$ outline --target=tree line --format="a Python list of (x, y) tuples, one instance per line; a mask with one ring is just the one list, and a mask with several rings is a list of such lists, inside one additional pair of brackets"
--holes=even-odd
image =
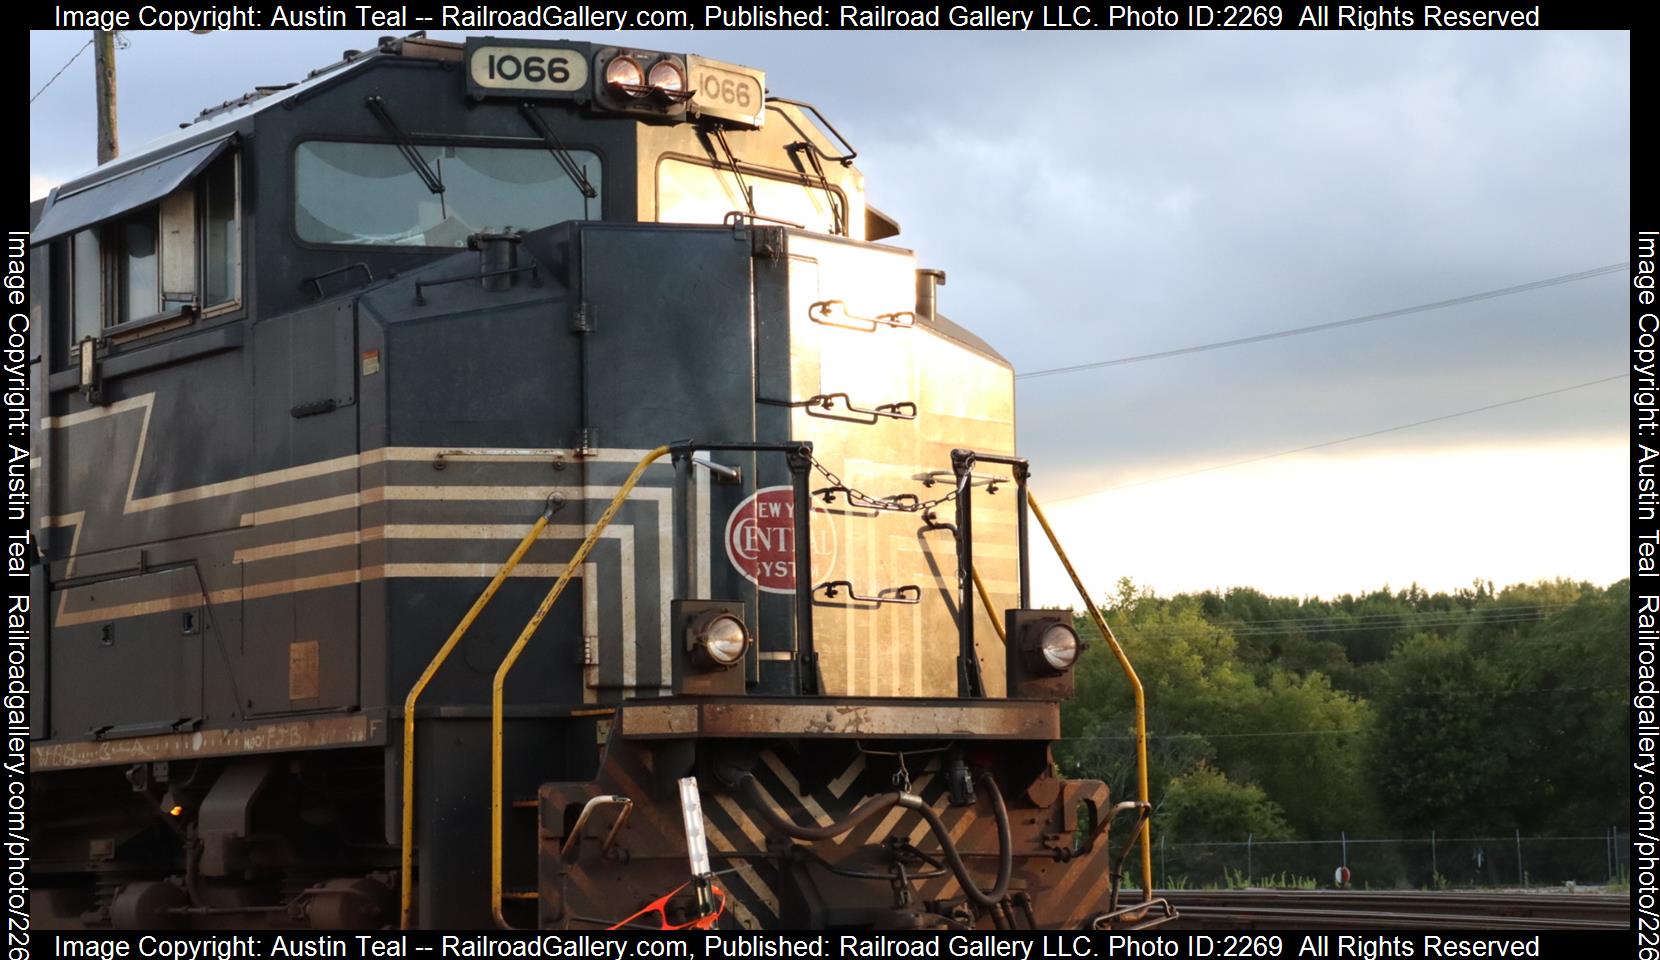
[[(1604, 587), (1562, 580), (1495, 588), (1487, 581), (1450, 593), (1387, 589), (1329, 600), (1271, 596), (1246, 588), (1160, 597), (1123, 579), (1102, 610), (1145, 686), (1154, 828), (1170, 842), (1325, 839), (1339, 836), (1493, 835), (1563, 835), (1629, 825), (1629, 581)], [(1077, 667), (1077, 696), (1063, 708), (1063, 740), (1055, 752), (1065, 774), (1105, 780), (1121, 798), (1134, 794), (1133, 698), (1125, 678), (1088, 617), (1078, 617), (1079, 634), (1092, 644)]]

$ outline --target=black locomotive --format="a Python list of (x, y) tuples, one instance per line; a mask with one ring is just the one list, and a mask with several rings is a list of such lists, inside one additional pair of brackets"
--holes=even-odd
[(867, 203), (853, 148), (813, 106), (768, 95), (760, 71), (688, 55), (580, 43), (481, 38), (454, 45), (415, 34), (210, 109), (170, 138), (59, 187), (35, 213), (32, 311), (43, 341), (35, 376), (33, 635), (34, 916), (38, 925), (144, 927), (810, 926), (819, 928), (1137, 925), (1165, 917), (1162, 902), (1119, 903), (1117, 876), (1131, 847), (1105, 842), (1115, 810), (1145, 843), (1145, 803), (1112, 804), (1102, 783), (1060, 779), (1048, 751), (1081, 646), (1068, 614), (1028, 610), (1026, 463), (1014, 456), (1012, 371), (999, 354), (936, 310), (941, 275), (886, 241), (899, 226)]

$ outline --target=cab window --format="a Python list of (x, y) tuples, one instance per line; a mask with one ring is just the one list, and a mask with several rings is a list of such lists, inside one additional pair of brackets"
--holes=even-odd
[(601, 167), (597, 154), (573, 149), (566, 153), (599, 195), (588, 197), (546, 149), (422, 145), (413, 147), (445, 189), (434, 193), (396, 144), (310, 140), (297, 146), (295, 160), (296, 232), (303, 241), (327, 244), (462, 248), (472, 233), (513, 229), (530, 230), (566, 221), (599, 218), (601, 211)]
[(721, 223), (730, 214), (751, 212), (767, 218), (786, 221), (820, 233), (838, 233), (846, 203), (840, 194), (793, 179), (770, 177), (746, 171), (740, 176), (729, 169), (667, 157), (659, 163), (657, 174), (657, 221), (668, 223)]
[(67, 348), (107, 331), (154, 318), (176, 317), (235, 305), (241, 297), (241, 240), (239, 210), (239, 174), (236, 154), (230, 153), (216, 160), (196, 181), (155, 203), (106, 222), (76, 232), (53, 244), (55, 311), (68, 335)]
[(240, 189), (239, 168), (234, 155), (220, 159), (201, 176), (199, 187), (201, 218), (199, 232), (202, 243), (202, 261), (201, 303), (208, 308), (239, 301), (241, 297), (241, 238), (238, 214)]

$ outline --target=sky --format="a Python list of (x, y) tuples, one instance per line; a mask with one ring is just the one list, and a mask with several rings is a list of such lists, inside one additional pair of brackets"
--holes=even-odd
[[(1429, 304), (1625, 262), (1629, 235), (1630, 35), (1623, 33), (1347, 33), (627, 32), (621, 43), (695, 53), (766, 69), (770, 92), (815, 102), (856, 145), (872, 203), (897, 219), (922, 264), (948, 271), (939, 309), (987, 339), (1023, 373), (1154, 353)], [(1431, 590), (1562, 577), (1608, 583), (1625, 575), (1627, 393), (1626, 368), (1624, 271), (1295, 337), (1016, 381), (1019, 452), (1033, 461), (1033, 488), (1095, 597), (1124, 577), (1162, 593), (1240, 586), (1305, 597), (1420, 585)], [(293, 81), (348, 49), (374, 46), (375, 32), (138, 33), (118, 53), (121, 143), (132, 151), (209, 106), (263, 84)], [(30, 197), (94, 165), (92, 56), (86, 51), (30, 105)], [(29, 68), (31, 96), (86, 42), (84, 33), (32, 33)], [(1068, 603), (1073, 595), (1061, 569), (1034, 543), (1034, 592), (1039, 603)], [(574, 32), (570, 38), (618, 42), (617, 35)]]

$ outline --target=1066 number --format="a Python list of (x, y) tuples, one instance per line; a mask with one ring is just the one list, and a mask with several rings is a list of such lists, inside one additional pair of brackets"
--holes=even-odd
[(486, 57), (487, 77), (492, 80), (517, 81), (521, 80), (530, 83), (566, 84), (571, 78), (568, 58), (561, 56), (524, 56), (505, 54)]

